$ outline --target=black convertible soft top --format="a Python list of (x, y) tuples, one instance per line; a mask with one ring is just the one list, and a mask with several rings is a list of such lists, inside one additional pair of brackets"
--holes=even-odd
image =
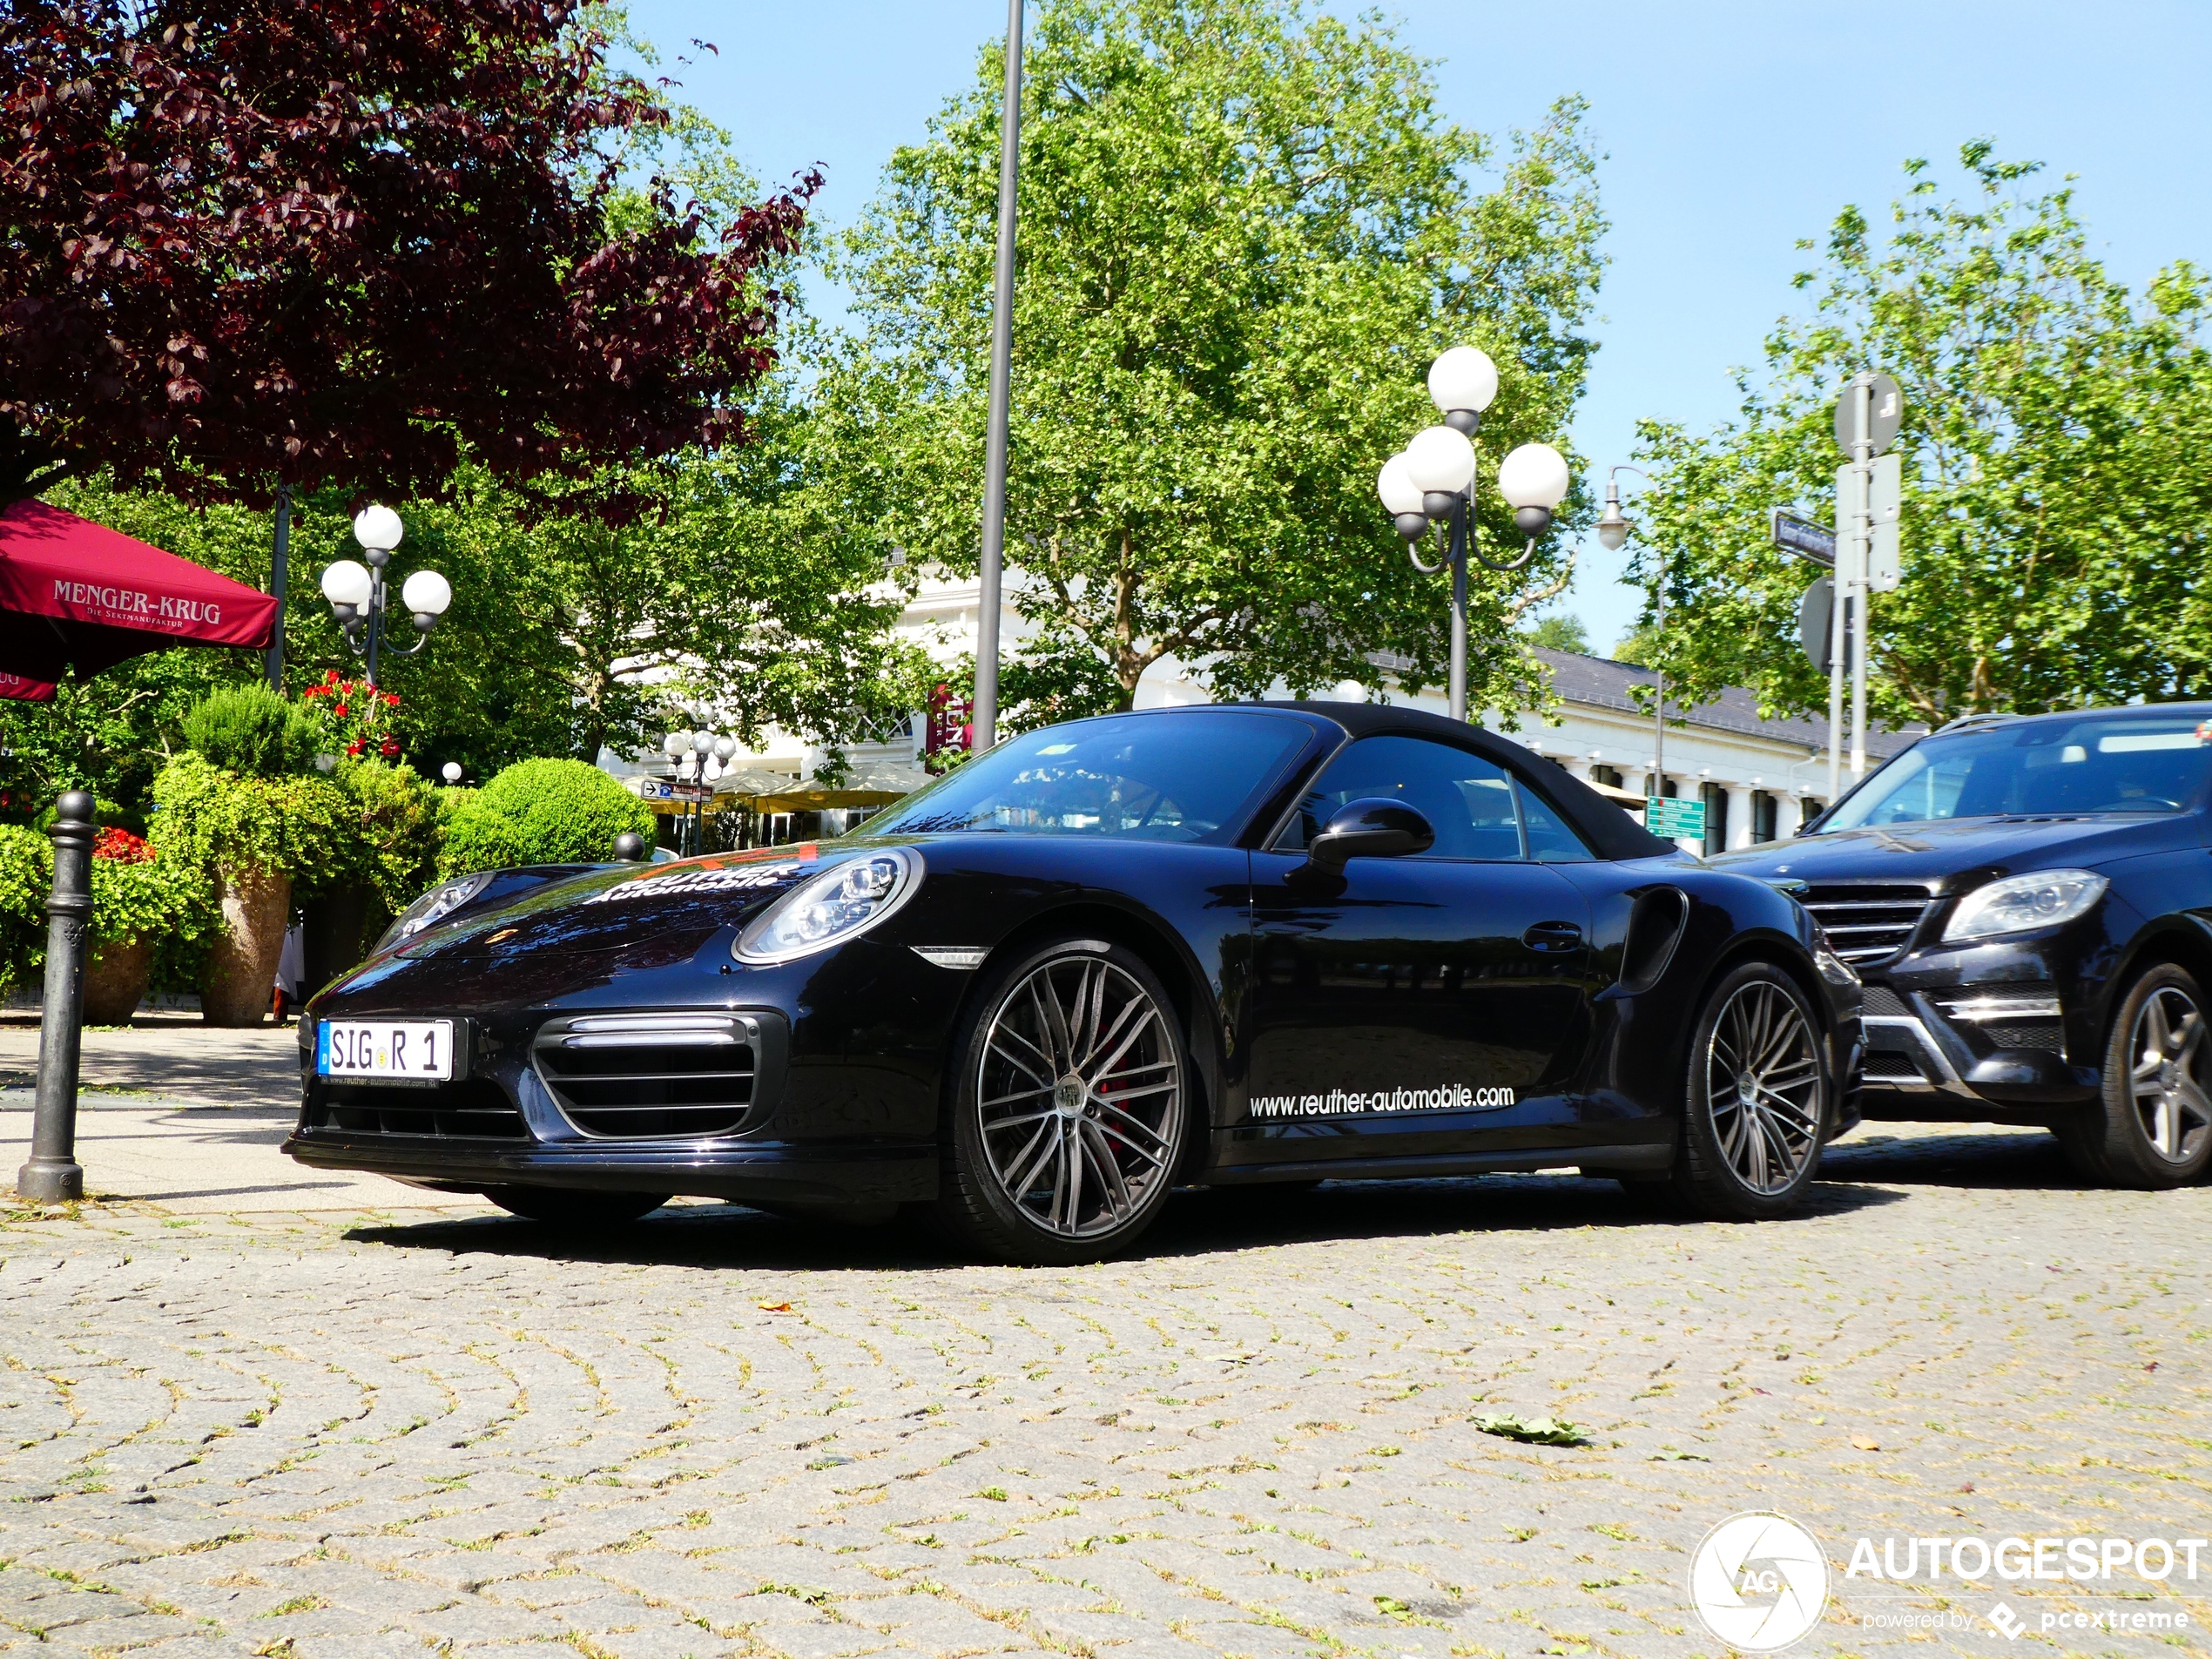
[(1291, 710), (1332, 722), (1352, 738), (1397, 732), (1441, 739), (1467, 748), (1520, 775), (1552, 805), (1601, 857), (1617, 860), (1677, 854), (1676, 844), (1647, 832), (1617, 806), (1596, 793), (1565, 769), (1534, 756), (1522, 745), (1477, 726), (1420, 710), (1364, 703), (1301, 701), (1269, 703), (1258, 706)]

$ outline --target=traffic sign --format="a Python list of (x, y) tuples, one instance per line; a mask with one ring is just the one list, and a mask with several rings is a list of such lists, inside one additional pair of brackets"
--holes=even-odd
[(1655, 796), (1646, 798), (1645, 826), (1651, 833), (1668, 840), (1703, 839), (1705, 833), (1705, 806), (1701, 799)]
[(1833, 578), (1823, 576), (1811, 583), (1802, 596), (1798, 610), (1800, 641), (1804, 652), (1817, 671), (1825, 675), (1831, 667)]
[[(1897, 382), (1886, 374), (1877, 372), (1870, 376), (1872, 390), (1867, 437), (1874, 455), (1885, 453), (1895, 439), (1901, 421), (1902, 395)], [(1835, 435), (1840, 449), (1847, 455), (1856, 456), (1859, 378), (1856, 377), (1845, 386), (1838, 399), (1835, 419)]]
[(1870, 498), (1871, 535), (1866, 579), (1872, 591), (1892, 591), (1901, 583), (1901, 457), (1889, 453), (1873, 462)]
[(1819, 563), (1833, 566), (1837, 536), (1830, 528), (1798, 517), (1779, 508), (1770, 511), (1770, 536), (1774, 546)]

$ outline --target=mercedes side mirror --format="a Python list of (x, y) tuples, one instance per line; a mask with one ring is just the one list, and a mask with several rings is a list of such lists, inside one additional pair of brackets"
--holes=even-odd
[(1391, 798), (1364, 798), (1352, 801), (1335, 812), (1308, 848), (1308, 863), (1331, 873), (1340, 873), (1349, 860), (1355, 857), (1399, 857), (1426, 853), (1433, 844), (1436, 834), (1424, 814), (1403, 802)]

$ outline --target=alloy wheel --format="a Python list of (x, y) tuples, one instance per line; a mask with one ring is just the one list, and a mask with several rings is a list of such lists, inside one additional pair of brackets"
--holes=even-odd
[(2180, 1164), (2192, 1160), (2212, 1130), (2212, 1100), (2201, 1080), (2205, 1029), (2202, 1015), (2194, 1000), (2178, 987), (2168, 985), (2154, 991), (2138, 1014), (2131, 1044), (2131, 1092), (2142, 1133), (2151, 1150), (2167, 1163)]
[(1082, 1239), (1112, 1231), (1138, 1211), (1151, 1190), (1170, 1178), (1178, 1146), (1182, 1107), (1182, 1061), (1163, 1010), (1137, 980), (1109, 960), (1082, 954), (1045, 962), (1014, 985), (1000, 1002), (985, 1037), (975, 1096), (989, 1173), (1003, 1195), (1035, 1225), (1064, 1239)]
[(1768, 1196), (1787, 1191), (1817, 1150), (1822, 1120), (1821, 1070), (1816, 1036), (1800, 1007), (1777, 985), (1757, 981), (1737, 989), (1715, 1022), (1703, 1062), (1714, 1130), (1723, 1154), (1737, 1177), (1753, 1192)]

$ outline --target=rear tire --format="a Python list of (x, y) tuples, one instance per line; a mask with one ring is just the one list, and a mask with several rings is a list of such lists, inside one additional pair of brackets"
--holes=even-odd
[(1131, 1246), (1157, 1217), (1177, 1176), (1186, 1144), (1191, 1080), (1187, 1046), (1172, 1002), (1150, 968), (1126, 947), (1097, 939), (1059, 938), (988, 973), (954, 1056), (953, 1102), (938, 1217), (958, 1240), (999, 1259), (1028, 1265), (1061, 1265), (1103, 1260)]
[(1812, 1008), (1794, 979), (1775, 964), (1757, 961), (1737, 966), (1712, 988), (1695, 1028), (1685, 1084), (1684, 1113), (1671, 1184), (1676, 1199), (1693, 1214), (1710, 1219), (1753, 1220), (1778, 1218), (1795, 1209), (1816, 1176), (1834, 1090), (1824, 1042)]
[(2206, 1039), (2206, 996), (2192, 975), (2179, 966), (2165, 962), (2150, 968), (2130, 986), (2115, 1015), (2102, 1059), (2102, 1100), (2054, 1126), (2069, 1161), (2079, 1174), (2096, 1184), (2144, 1190), (2173, 1189), (2202, 1180), (2212, 1161), (2212, 1059)]
[(585, 1230), (619, 1226), (636, 1221), (664, 1204), (670, 1195), (661, 1194), (515, 1185), (486, 1188), (482, 1196), (513, 1215), (542, 1223)]

